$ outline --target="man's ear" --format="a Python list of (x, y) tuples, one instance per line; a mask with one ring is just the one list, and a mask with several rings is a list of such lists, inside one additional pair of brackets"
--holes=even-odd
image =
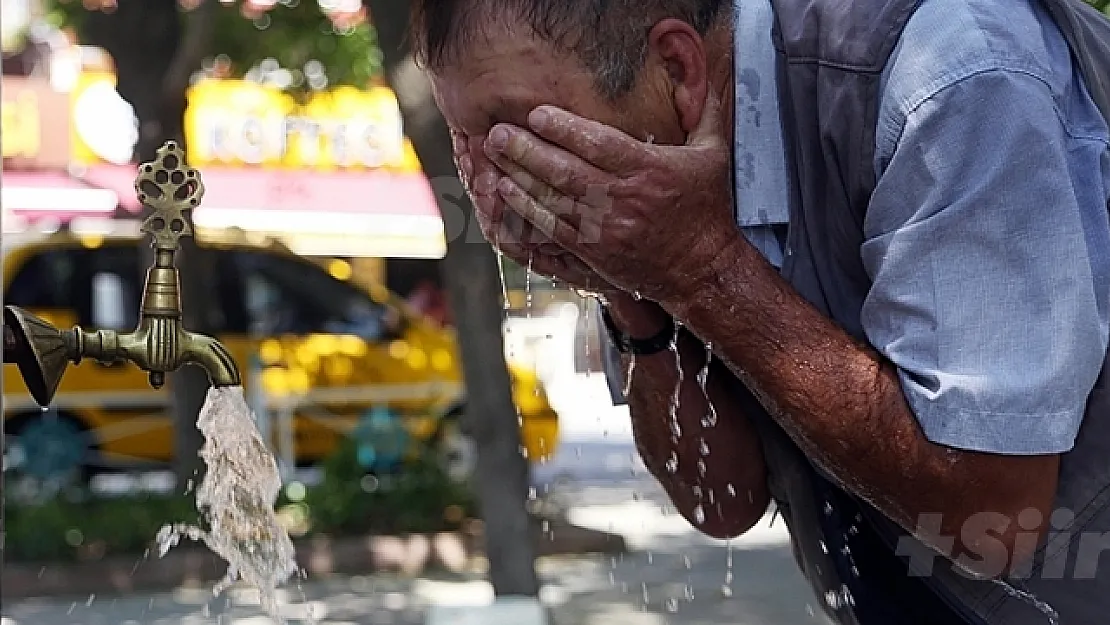
[(649, 54), (655, 55), (667, 70), (671, 83), (671, 91), (676, 114), (683, 131), (688, 134), (699, 126), (709, 88), (709, 72), (707, 64), (706, 44), (702, 36), (689, 23), (673, 18), (668, 18), (658, 22), (648, 35)]

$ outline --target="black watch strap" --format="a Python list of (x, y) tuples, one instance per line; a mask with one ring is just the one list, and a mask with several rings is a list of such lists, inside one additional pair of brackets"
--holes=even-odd
[(676, 327), (672, 318), (668, 316), (668, 323), (655, 335), (646, 339), (636, 339), (620, 331), (617, 327), (607, 307), (602, 304), (601, 309), (601, 317), (609, 335), (619, 352), (640, 356), (645, 356), (659, 353), (670, 348), (675, 336)]

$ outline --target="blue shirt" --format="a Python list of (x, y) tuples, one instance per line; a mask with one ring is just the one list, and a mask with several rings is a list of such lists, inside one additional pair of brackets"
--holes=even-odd
[[(899, 368), (904, 393), (928, 440), (956, 448), (1004, 454), (1062, 453), (1073, 447), (1087, 401), (1107, 351), (1110, 288), (1110, 225), (1107, 213), (1110, 179), (1107, 126), (1072, 66), (1068, 48), (1053, 22), (1034, 0), (925, 0), (910, 21), (883, 75), (875, 154), (876, 188), (867, 211), (861, 257), (873, 283), (862, 312), (862, 325), (871, 344)], [(736, 153), (737, 219), (748, 239), (777, 267), (786, 253), (773, 233), (789, 222), (786, 173), (778, 114), (770, 0), (736, 0)]]

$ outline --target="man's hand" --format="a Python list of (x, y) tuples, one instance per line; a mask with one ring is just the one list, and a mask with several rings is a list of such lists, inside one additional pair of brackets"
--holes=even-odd
[(643, 143), (618, 130), (550, 106), (540, 106), (529, 115), (530, 131), (502, 123), (491, 129), (485, 147), (487, 155), (505, 174), (496, 182), (496, 192), (506, 205), (544, 236), (583, 262), (605, 281), (627, 292), (638, 292), (652, 300), (686, 281), (699, 279), (722, 248), (739, 236), (733, 209), (730, 168), (730, 146), (724, 137), (720, 104), (711, 93), (699, 124), (681, 147)]
[(454, 156), (461, 180), (475, 207), (478, 223), (485, 237), (502, 253), (523, 266), (530, 266), (535, 273), (552, 277), (571, 287), (608, 296), (617, 296), (620, 290), (608, 283), (580, 259), (561, 247), (514, 212), (504, 210), (505, 204), (496, 191), (497, 180), (502, 176), (497, 170), (476, 171), (464, 138), (453, 132)]

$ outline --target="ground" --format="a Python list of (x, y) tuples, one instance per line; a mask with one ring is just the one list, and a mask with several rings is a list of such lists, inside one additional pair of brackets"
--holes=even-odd
[[(566, 508), (573, 523), (623, 534), (631, 551), (623, 556), (569, 556), (542, 559), (538, 565), (544, 584), (541, 598), (551, 609), (555, 625), (830, 625), (820, 613), (818, 600), (796, 570), (781, 519), (772, 524), (770, 516), (731, 546), (732, 580), (728, 583), (730, 545), (697, 534), (679, 515), (667, 511), (661, 490), (636, 461), (624, 410), (598, 408), (604, 382), (597, 377), (582, 382), (587, 392), (570, 394), (583, 403), (563, 407), (564, 427), (559, 457), (536, 471), (537, 490)], [(465, 605), (490, 601), (492, 589), (482, 580), (433, 578), (405, 579), (377, 576), (308, 581), (282, 593), (291, 625), (303, 623), (306, 610), (311, 607), (319, 625), (419, 625), (429, 604)], [(29, 600), (3, 605), (3, 625), (271, 625), (273, 620), (259, 615), (257, 597), (239, 589), (214, 600), (206, 589), (180, 590), (169, 593), (115, 597), (93, 596), (58, 600)]]

